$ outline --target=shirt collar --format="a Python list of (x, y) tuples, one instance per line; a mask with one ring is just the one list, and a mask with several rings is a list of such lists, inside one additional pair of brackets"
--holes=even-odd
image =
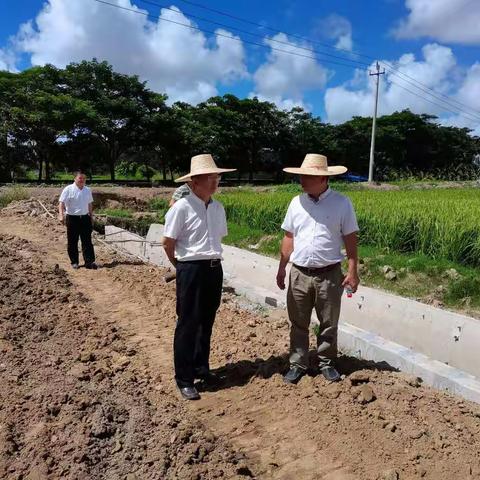
[(311, 196), (306, 193), (304, 194), (311, 202), (316, 204), (327, 197), (329, 194), (330, 196), (331, 190), (329, 186), (326, 191), (325, 191), (319, 196), (318, 200), (314, 200)]
[[(193, 200), (198, 203), (199, 203), (204, 206), (206, 205), (204, 201), (194, 193), (192, 189), (190, 189), (190, 195)], [(210, 205), (213, 201), (213, 199), (211, 197), (207, 205)]]
[(72, 183), (73, 187), (80, 191), (84, 191), (82, 190), (86, 187), (85, 186), (81, 189), (77, 186), (75, 182)]

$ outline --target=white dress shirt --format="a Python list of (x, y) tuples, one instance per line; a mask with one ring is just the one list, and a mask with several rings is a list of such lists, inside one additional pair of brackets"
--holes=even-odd
[(89, 204), (93, 202), (93, 197), (89, 187), (85, 186), (81, 189), (74, 183), (66, 187), (65, 187), (60, 196), (59, 201), (64, 203), (66, 208), (66, 214), (76, 216), (89, 214)]
[(191, 194), (179, 200), (170, 208), (165, 217), (164, 237), (175, 239), (175, 256), (178, 261), (213, 259), (221, 259), (223, 250), (221, 243), (222, 238), (227, 235), (227, 228), (225, 212), (223, 206), (217, 201), (212, 199), (207, 207), (204, 201), (192, 192)]
[(343, 237), (359, 230), (355, 213), (351, 201), (343, 195), (328, 188), (316, 201), (306, 193), (293, 198), (289, 206), (283, 223), (281, 227), (284, 230), (293, 234), (294, 244), (294, 249), (290, 258), (291, 262), (302, 267), (317, 268), (340, 262), (345, 258), (341, 251), (343, 244)]

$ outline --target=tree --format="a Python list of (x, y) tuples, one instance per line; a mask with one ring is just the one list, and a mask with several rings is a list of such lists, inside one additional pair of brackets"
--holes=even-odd
[(138, 130), (145, 122), (145, 118), (153, 112), (164, 109), (166, 96), (154, 93), (147, 88), (145, 82), (141, 82), (137, 76), (132, 76), (116, 73), (108, 63), (93, 61), (69, 64), (65, 70), (65, 76), (67, 88), (70, 94), (85, 101), (90, 105), (91, 109), (85, 117), (80, 129), (71, 135), (88, 133), (96, 137), (102, 146), (104, 159), (109, 166), (111, 180), (115, 181), (115, 167), (121, 155), (134, 145), (136, 139), (140, 138)]
[(30, 149), (37, 163), (40, 181), (44, 170), (46, 181), (50, 179), (52, 162), (59, 145), (59, 140), (66, 137), (75, 126), (83, 117), (87, 106), (79, 99), (64, 91), (62, 72), (50, 64), (44, 67), (34, 67), (9, 78), (10, 85), (2, 87), (8, 89), (8, 98), (2, 102), (2, 115), (9, 142), (16, 148)]

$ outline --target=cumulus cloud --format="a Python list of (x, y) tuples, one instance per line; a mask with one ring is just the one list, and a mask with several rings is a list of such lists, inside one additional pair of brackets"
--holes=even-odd
[(0, 70), (5, 70), (14, 72), (17, 71), (15, 66), (16, 62), (16, 58), (15, 54), (13, 50), (7, 47), (8, 48), (0, 48)]
[(19, 51), (29, 54), (33, 65), (42, 65), (49, 63), (62, 67), (73, 61), (95, 58), (109, 61), (118, 72), (139, 75), (154, 90), (167, 93), (172, 101), (180, 100), (192, 103), (198, 103), (217, 93), (218, 83), (227, 83), (247, 75), (243, 43), (226, 30), (216, 30), (221, 35), (209, 39), (200, 31), (165, 21), (170, 20), (191, 26), (195, 25), (174, 6), (175, 12), (162, 8), (159, 20), (153, 21), (146, 16), (147, 11), (139, 8), (127, 0), (112, 0), (110, 2), (135, 11), (128, 11), (90, 1), (87, 8), (84, 2), (74, 2), (67, 0), (49, 0), (34, 20), (22, 25), (16, 37), (16, 44)]
[[(415, 112), (421, 113), (442, 114), (442, 108), (434, 105), (427, 100), (429, 97), (407, 82), (413, 78), (421, 79), (422, 84), (439, 92), (446, 94), (452, 91), (458, 69), (455, 57), (451, 49), (437, 44), (428, 44), (422, 48), (423, 60), (416, 60), (413, 54), (402, 55), (398, 60), (388, 62), (400, 72), (411, 77), (406, 81), (404, 77), (387, 74), (380, 80), (380, 98), (378, 110), (379, 116), (408, 108)], [(367, 72), (363, 72), (363, 82), (359, 82), (359, 72), (354, 76), (355, 82), (351, 81), (337, 87), (327, 89), (325, 96), (325, 107), (329, 121), (336, 123), (345, 121), (355, 115), (371, 116), (373, 111), (374, 80)], [(404, 88), (417, 92), (418, 96), (412, 94)]]
[[(282, 32), (273, 37), (265, 39), (265, 43), (271, 47), (299, 54), (304, 56), (292, 55), (276, 51), (272, 49), (268, 55), (267, 61), (259, 66), (253, 76), (255, 86), (251, 96), (256, 96), (260, 99), (273, 102), (281, 109), (289, 109), (297, 105), (309, 110), (310, 106), (304, 103), (304, 92), (310, 90), (324, 87), (329, 76), (330, 72), (317, 62), (309, 52), (302, 48), (311, 48), (305, 43), (293, 42)], [(274, 41), (293, 43), (291, 46), (280, 45)]]
[(332, 14), (327, 17), (320, 20), (315, 30), (318, 35), (336, 41), (335, 47), (341, 49), (351, 51), (353, 47), (352, 32), (352, 27), (350, 21), (346, 18), (337, 14)]
[(476, 0), (406, 0), (406, 6), (409, 11), (408, 16), (401, 20), (394, 32), (397, 38), (415, 38), (426, 36), (444, 42), (470, 44), (480, 44), (480, 2)]

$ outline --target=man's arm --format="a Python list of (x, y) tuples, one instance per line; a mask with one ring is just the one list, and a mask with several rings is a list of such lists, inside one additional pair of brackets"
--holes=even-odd
[(88, 214), (91, 218), (91, 219), (93, 223), (93, 203), (89, 203), (88, 206)]
[(58, 211), (58, 219), (63, 225), (65, 222), (65, 203), (63, 202), (59, 202)]
[(357, 269), (358, 259), (358, 247), (357, 249), (358, 240), (357, 231), (345, 236), (344, 235), (343, 239), (346, 251), (348, 262), (348, 270), (346, 275), (342, 284), (344, 286), (348, 285), (351, 289), (353, 293), (357, 290), (360, 281), (359, 278)]
[(171, 238), (167, 237), (163, 237), (163, 247), (167, 256), (174, 267), (176, 267), (177, 261), (175, 257), (175, 247), (176, 239)]
[(282, 290), (286, 289), (285, 288), (286, 268), (288, 263), (294, 247), (293, 234), (286, 231), (281, 243), (280, 254), (281, 256), (276, 279), (278, 287)]

